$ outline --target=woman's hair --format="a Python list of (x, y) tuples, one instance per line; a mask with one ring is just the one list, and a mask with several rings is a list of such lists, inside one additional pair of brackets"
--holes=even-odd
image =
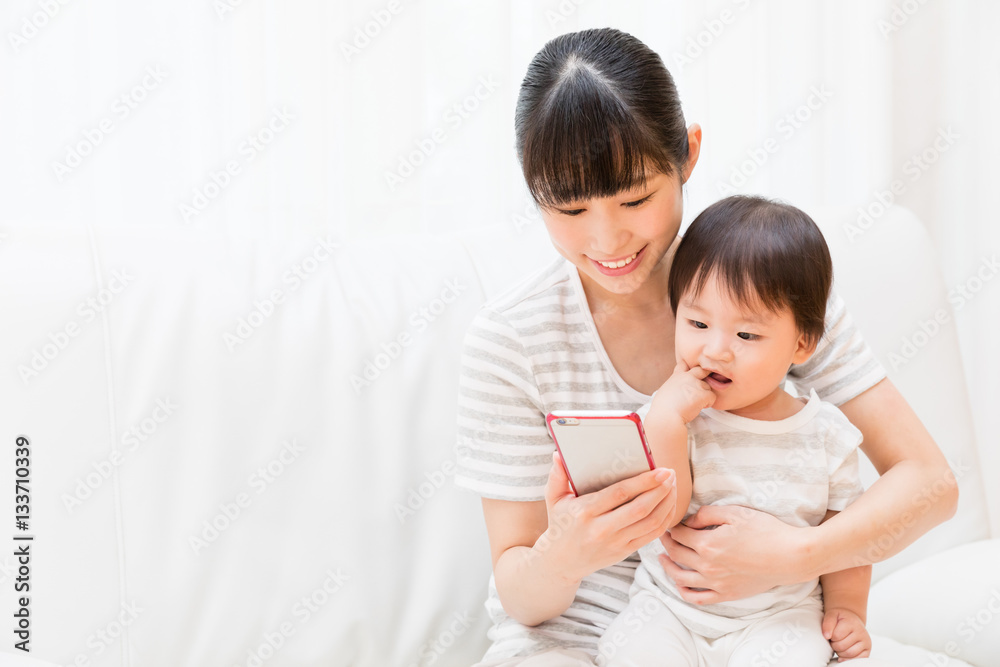
[(827, 245), (819, 228), (809, 216), (796, 207), (756, 196), (732, 196), (714, 203), (697, 216), (682, 239), (675, 254), (668, 279), (668, 290), (671, 307), (675, 314), (680, 300), (690, 289), (699, 294), (709, 277), (714, 275), (735, 300), (746, 310), (765, 309), (775, 313), (787, 307), (792, 312), (798, 330), (812, 344), (818, 343), (824, 333), (825, 311), (833, 276), (832, 260)]
[(515, 116), (516, 148), (528, 188), (537, 204), (552, 205), (586, 198), (610, 196), (645, 185), (646, 176), (656, 171), (668, 175), (680, 171), (688, 156), (687, 130), (675, 85), (660, 57), (635, 37), (614, 29), (600, 28), (562, 35), (549, 41), (531, 61), (520, 89)]

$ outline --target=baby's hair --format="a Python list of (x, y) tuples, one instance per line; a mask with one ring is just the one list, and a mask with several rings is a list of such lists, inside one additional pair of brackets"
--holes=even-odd
[(794, 206), (756, 196), (731, 196), (708, 206), (692, 223), (678, 246), (668, 278), (668, 290), (671, 307), (675, 314), (680, 300), (690, 289), (696, 295), (700, 293), (709, 277), (714, 275), (740, 306), (748, 310), (765, 309), (775, 313), (787, 307), (792, 312), (798, 331), (805, 335), (810, 344), (817, 344), (824, 332), (826, 305), (832, 284), (833, 270), (829, 249), (818, 226), (808, 215)]
[(687, 129), (674, 81), (658, 55), (634, 36), (608, 27), (565, 34), (550, 40), (534, 57), (521, 84), (515, 115), (516, 149), (529, 192), (538, 204), (549, 206), (595, 197), (605, 197), (645, 186), (647, 176), (657, 172), (670, 175), (682, 169), (688, 157)]

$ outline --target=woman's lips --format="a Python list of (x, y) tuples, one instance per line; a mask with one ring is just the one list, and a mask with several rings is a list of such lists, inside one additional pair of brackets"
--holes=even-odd
[(643, 248), (632, 256), (621, 258), (613, 262), (608, 261), (607, 264), (620, 264), (625, 261), (625, 265), (612, 267), (606, 266), (599, 261), (589, 258), (595, 268), (604, 275), (613, 276), (619, 276), (627, 274), (635, 270), (641, 261), (648, 246), (644, 246)]

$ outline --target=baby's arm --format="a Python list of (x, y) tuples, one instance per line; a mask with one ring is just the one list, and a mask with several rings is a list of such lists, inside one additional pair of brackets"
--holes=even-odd
[(676, 366), (672, 375), (655, 393), (649, 410), (643, 421), (643, 426), (656, 466), (675, 470), (676, 492), (676, 507), (668, 524), (671, 528), (682, 520), (686, 514), (692, 491), (692, 479), (688, 451), (687, 423), (693, 420), (703, 408), (710, 407), (716, 398), (704, 378), (709, 373), (699, 367), (689, 368), (682, 359)]
[[(871, 578), (871, 565), (865, 565), (819, 576), (823, 591), (824, 611), (822, 626), (824, 637), (829, 640), (841, 661), (857, 658), (869, 657), (872, 641), (866, 627), (867, 602)], [(831, 510), (827, 512), (824, 521), (837, 513)]]

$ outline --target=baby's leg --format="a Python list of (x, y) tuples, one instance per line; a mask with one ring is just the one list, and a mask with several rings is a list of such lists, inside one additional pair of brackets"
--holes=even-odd
[(697, 667), (699, 663), (695, 644), (690, 633), (669, 609), (651, 591), (641, 590), (632, 596), (628, 606), (609, 626), (599, 642), (597, 664), (601, 667)]
[(820, 603), (811, 600), (755, 622), (742, 631), (740, 641), (731, 654), (729, 665), (752, 665), (756, 667), (826, 667), (831, 659), (833, 652), (829, 642), (822, 636), (821, 623), (823, 611)]

